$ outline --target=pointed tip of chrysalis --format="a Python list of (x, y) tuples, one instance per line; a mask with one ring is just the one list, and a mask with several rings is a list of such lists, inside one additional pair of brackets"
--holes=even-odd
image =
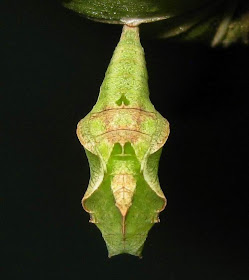
[(109, 258), (122, 254), (127, 254), (142, 258), (142, 253), (145, 241), (147, 236), (145, 236), (141, 239), (141, 235), (126, 237), (124, 241), (123, 236), (113, 236), (115, 235), (109, 236), (105, 236), (103, 235), (104, 240), (105, 240), (108, 252), (108, 256)]
[(118, 255), (125, 254), (131, 255), (135, 257), (139, 257), (137, 258), (141, 259), (143, 258), (142, 254), (143, 246), (136, 251), (137, 252), (125, 251), (119, 251), (119, 252), (115, 250), (116, 251), (109, 250), (108, 248), (108, 258), (111, 258)]

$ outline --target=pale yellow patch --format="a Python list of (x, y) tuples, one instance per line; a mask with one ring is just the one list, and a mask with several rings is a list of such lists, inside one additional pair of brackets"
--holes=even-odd
[(136, 181), (133, 175), (127, 174), (122, 174), (120, 175), (115, 175), (112, 180), (111, 185), (111, 186), (114, 196), (116, 203), (116, 205), (120, 211), (123, 217), (123, 219), (126, 215), (130, 206), (132, 205), (132, 199), (136, 186)]

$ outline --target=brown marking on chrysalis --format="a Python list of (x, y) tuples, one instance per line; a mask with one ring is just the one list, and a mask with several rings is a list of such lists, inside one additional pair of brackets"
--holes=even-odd
[(127, 174), (122, 174), (118, 175), (115, 175), (112, 180), (111, 185), (111, 186), (116, 203), (115, 205), (118, 207), (122, 216), (122, 230), (123, 236), (125, 233), (125, 218), (129, 209), (132, 204), (132, 199), (136, 186), (136, 181), (133, 175)]

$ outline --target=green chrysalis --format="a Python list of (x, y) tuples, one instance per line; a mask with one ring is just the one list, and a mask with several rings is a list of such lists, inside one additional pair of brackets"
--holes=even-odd
[(108, 248), (109, 256), (125, 253), (137, 256), (141, 256), (142, 249), (148, 233), (153, 224), (159, 221), (158, 216), (166, 205), (166, 199), (160, 187), (157, 173), (159, 160), (163, 146), (169, 136), (169, 123), (156, 111), (149, 98), (148, 78), (143, 48), (140, 43), (138, 27), (124, 26), (120, 41), (115, 50), (101, 87), (97, 102), (90, 113), (78, 123), (77, 135), (86, 152), (89, 161), (91, 177), (88, 188), (82, 200), (83, 208), (90, 213), (90, 222), (94, 223), (101, 231)]

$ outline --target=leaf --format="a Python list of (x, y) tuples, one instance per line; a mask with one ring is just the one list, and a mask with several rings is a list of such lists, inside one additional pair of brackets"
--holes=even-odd
[(163, 210), (166, 204), (166, 199), (160, 187), (157, 175), (159, 160), (162, 148), (169, 135), (169, 123), (155, 109), (149, 98), (148, 79), (143, 50), (139, 40), (138, 27), (132, 27), (124, 26), (120, 41), (116, 48), (102, 84), (98, 100), (90, 113), (79, 122), (77, 130), (78, 137), (86, 152), (90, 166), (91, 176), (88, 188), (83, 198), (82, 203), (85, 210), (90, 213), (92, 223), (96, 224), (101, 231), (109, 252), (109, 256), (125, 253), (140, 256), (149, 230), (158, 220), (159, 212)]
[(144, 32), (151, 37), (158, 37), (167, 39), (169, 38), (181, 42), (185, 41), (194, 42), (201, 42), (209, 44), (213, 47), (220, 46), (226, 47), (234, 43), (238, 43), (249, 44), (249, 2), (241, 0), (230, 0), (228, 1), (215, 1), (211, 4), (205, 7), (198, 9), (186, 14), (148, 25), (144, 25)]
[(249, 2), (244, 0), (218, 0), (214, 1), (208, 0), (203, 1), (197, 0), (191, 0), (187, 1), (183, 0), (126, 0), (65, 0), (64, 5), (68, 8), (73, 10), (93, 20), (116, 24), (122, 24), (137, 25), (141, 23), (157, 22), (143, 27), (145, 31), (150, 37), (173, 38), (179, 41), (192, 41), (205, 42), (213, 46), (228, 46), (234, 43), (238, 43), (248, 44), (249, 40)]
[(138, 19), (142, 22), (147, 22), (173, 17), (200, 7), (206, 4), (212, 0), (191, 0), (187, 1), (179, 0), (118, 0), (68, 0), (64, 2), (66, 7), (75, 11), (87, 17), (97, 21), (101, 21), (111, 23), (118, 23), (122, 24), (128, 21), (132, 21), (134, 19)]

